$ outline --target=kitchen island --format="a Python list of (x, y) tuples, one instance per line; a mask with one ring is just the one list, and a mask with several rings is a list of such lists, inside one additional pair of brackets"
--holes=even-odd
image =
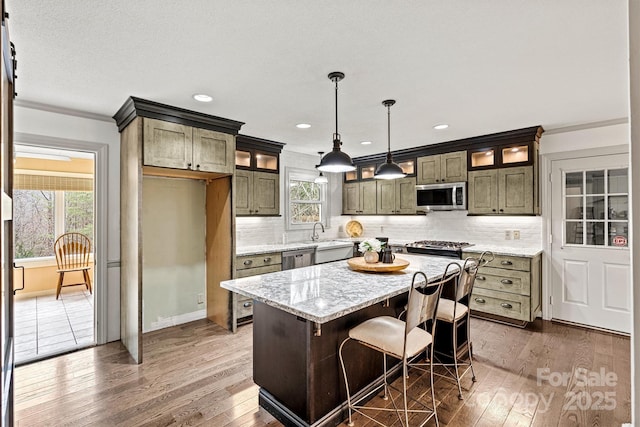
[[(397, 316), (403, 309), (413, 273), (423, 271), (431, 282), (439, 279), (452, 259), (402, 254), (400, 257), (411, 263), (405, 270), (389, 273), (365, 273), (351, 270), (345, 261), (335, 262), (222, 282), (221, 287), (252, 298), (254, 302), (253, 348), (254, 382), (260, 386), (259, 404), (285, 425), (296, 426), (336, 426), (346, 417), (346, 396), (337, 354), (339, 344), (347, 335), (349, 329), (369, 318), (382, 315)], [(365, 347), (354, 344), (346, 349), (345, 360), (353, 390), (365, 390), (382, 375), (382, 359), (379, 353)]]

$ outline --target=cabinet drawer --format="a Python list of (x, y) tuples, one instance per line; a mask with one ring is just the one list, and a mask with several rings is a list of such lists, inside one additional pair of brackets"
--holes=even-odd
[(236, 303), (236, 318), (240, 319), (248, 316), (252, 316), (253, 310), (253, 300), (250, 298), (242, 296), (238, 296), (238, 299)]
[(236, 278), (241, 278), (274, 272), (281, 271), (281, 267), (280, 263), (275, 265), (265, 266), (262, 267), (250, 268), (236, 271)]
[(474, 288), (470, 302), (470, 309), (478, 311), (498, 315), (514, 319), (526, 321), (531, 321), (530, 310), (530, 297), (497, 291), (493, 291), (479, 288)]
[[(240, 256), (236, 257), (236, 270), (241, 270), (259, 267), (274, 265), (280, 265), (282, 261), (281, 260), (281, 252), (275, 253), (269, 253), (256, 255)], [(254, 273), (257, 274), (263, 274), (261, 273)], [(277, 269), (272, 271), (278, 271)]]
[[(500, 255), (495, 255), (494, 259), (488, 263), (486, 267), (502, 268), (503, 269), (525, 271), (530, 271), (531, 259), (524, 257), (519, 257)], [(463, 259), (470, 256), (476, 258), (481, 255), (478, 253), (472, 253), (464, 252), (463, 255)], [(478, 271), (482, 272), (483, 268)]]
[(530, 273), (521, 271), (498, 268), (485, 267), (477, 273), (473, 289), (478, 288), (501, 291), (530, 296)]

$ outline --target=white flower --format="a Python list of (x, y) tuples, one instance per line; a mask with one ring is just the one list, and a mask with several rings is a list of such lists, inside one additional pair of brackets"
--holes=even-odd
[(372, 239), (367, 239), (363, 241), (359, 244), (359, 250), (360, 252), (364, 252), (368, 251), (377, 252), (381, 251), (383, 244), (383, 243), (378, 240), (374, 238)]

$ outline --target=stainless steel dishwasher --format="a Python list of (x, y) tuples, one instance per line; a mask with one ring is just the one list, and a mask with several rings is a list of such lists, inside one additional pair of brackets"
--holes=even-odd
[(306, 248), (302, 249), (282, 252), (282, 270), (286, 270), (303, 267), (310, 266), (315, 264), (315, 248)]

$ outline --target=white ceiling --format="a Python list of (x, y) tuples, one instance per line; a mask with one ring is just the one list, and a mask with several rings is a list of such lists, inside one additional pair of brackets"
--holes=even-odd
[[(390, 97), (398, 101), (392, 109), (392, 150), (531, 126), (541, 124), (546, 130), (628, 117), (627, 2), (620, 0), (448, 0), (434, 1), (379, 0), (321, 1), (282, 0), (260, 1), (238, 0), (154, 0), (66, 1), (6, 0), (11, 36), (18, 51), (18, 99), (112, 116), (130, 95), (246, 122), (240, 133), (288, 143), (287, 149), (310, 153), (330, 150), (334, 125), (334, 87), (326, 74), (340, 70), (347, 75), (339, 85), (339, 128), (344, 144), (342, 149), (354, 157), (386, 151), (386, 110), (380, 102)], [(201, 104), (190, 97), (202, 91), (214, 97), (213, 103)], [(437, 122), (451, 125), (444, 132), (431, 129)], [(303, 122), (313, 125), (302, 131), (294, 125)], [(373, 140), (374, 145), (360, 146), (362, 140)]]

